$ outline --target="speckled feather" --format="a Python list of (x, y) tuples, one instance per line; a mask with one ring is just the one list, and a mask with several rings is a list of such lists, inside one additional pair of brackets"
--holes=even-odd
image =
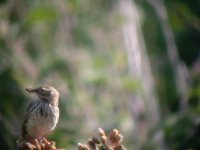
[(22, 126), (22, 135), (24, 138), (27, 134), (28, 135), (32, 137), (36, 137), (39, 138), (44, 136), (50, 132), (55, 128), (59, 118), (59, 111), (58, 107), (53, 106), (47, 102), (41, 100), (37, 100), (35, 101), (34, 101), (29, 105), (27, 109), (26, 114), (23, 125)]

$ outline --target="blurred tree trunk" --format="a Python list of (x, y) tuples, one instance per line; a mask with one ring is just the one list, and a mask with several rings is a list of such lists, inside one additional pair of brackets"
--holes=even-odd
[[(130, 105), (133, 116), (135, 123), (135, 129), (137, 136), (138, 140), (138, 145), (141, 145), (144, 141), (148, 139), (148, 134), (150, 129), (154, 128), (158, 125), (160, 118), (159, 107), (157, 97), (155, 93), (154, 82), (151, 71), (151, 67), (148, 58), (141, 29), (141, 17), (139, 13), (138, 9), (133, 0), (119, 0), (119, 7), (123, 20), (123, 25), (122, 23), (123, 29), (124, 41), (125, 47), (127, 51), (128, 62), (130, 75), (131, 75), (133, 79), (139, 81), (143, 89), (135, 92), (130, 95)], [(155, 145), (156, 145), (156, 149), (162, 149), (162, 131), (161, 131)]]
[(186, 82), (188, 73), (187, 73), (188, 71), (185, 65), (179, 58), (178, 52), (176, 44), (174, 37), (173, 32), (169, 23), (168, 18), (167, 11), (163, 1), (161, 0), (149, 0), (147, 1), (151, 4), (155, 11), (158, 17), (163, 34), (164, 38), (165, 38), (166, 46), (167, 51), (171, 66), (173, 70), (174, 74), (174, 78), (176, 83), (176, 87), (179, 95), (180, 97), (180, 108), (183, 112), (187, 107), (188, 91), (187, 83)]

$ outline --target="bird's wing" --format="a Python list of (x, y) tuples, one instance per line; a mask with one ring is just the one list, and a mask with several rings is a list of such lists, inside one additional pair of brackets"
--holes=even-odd
[(28, 117), (29, 119), (28, 115), (25, 115), (24, 118), (22, 125), (21, 132), (23, 138), (25, 138), (27, 134), (26, 125), (28, 121)]
[(33, 109), (34, 109), (36, 101), (34, 101), (30, 103), (26, 110), (26, 111), (23, 121), (21, 131), (22, 137), (25, 138), (28, 133), (27, 132), (26, 125), (30, 117), (31, 111)]

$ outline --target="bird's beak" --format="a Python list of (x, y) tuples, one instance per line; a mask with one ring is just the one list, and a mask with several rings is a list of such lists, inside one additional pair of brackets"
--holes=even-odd
[(37, 87), (36, 89), (30, 88), (29, 88), (24, 89), (30, 93), (37, 93), (38, 91)]

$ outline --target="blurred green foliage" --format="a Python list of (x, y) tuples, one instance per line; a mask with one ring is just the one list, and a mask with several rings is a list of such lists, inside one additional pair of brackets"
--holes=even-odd
[[(38, 1), (40, 0), (0, 0), (0, 95), (1, 99), (0, 110), (0, 149), (14, 149), (16, 140), (20, 135), (20, 128), (22, 119), (27, 105), (31, 100), (35, 98), (25, 93), (24, 88), (31, 86), (32, 87), (47, 83), (57, 87), (61, 94), (60, 107), (61, 116), (57, 129), (48, 137), (56, 142), (59, 147), (63, 147), (69, 149), (75, 149), (76, 143), (85, 141), (96, 133), (96, 129), (99, 127), (109, 130), (113, 128), (118, 128), (123, 132), (125, 144), (128, 149), (134, 149), (137, 139), (133, 133), (134, 127), (134, 117), (129, 108), (129, 102), (130, 94), (141, 90), (141, 83), (131, 78), (128, 71), (127, 57), (126, 51), (123, 46), (122, 38), (120, 38), (122, 22), (117, 10), (117, 1), (111, 0), (80, 0), (76, 1), (72, 0), (62, 0), (58, 1), (48, 0)], [(144, 18), (144, 22), (142, 27), (149, 58), (151, 63), (153, 73), (156, 83), (156, 89), (159, 99), (159, 105), (161, 112), (161, 121), (157, 128), (149, 133), (148, 141), (146, 141), (140, 145), (140, 149), (154, 149), (151, 138), (161, 130), (164, 132), (164, 148), (180, 150), (187, 148), (198, 149), (200, 146), (200, 124), (199, 120), (200, 106), (200, 97), (199, 93), (200, 85), (200, 58), (199, 54), (200, 44), (200, 2), (197, 0), (171, 0), (165, 1), (167, 11), (169, 16), (170, 24), (173, 30), (179, 54), (181, 59), (186, 65), (190, 77), (188, 80), (189, 90), (189, 97), (187, 101), (187, 109), (184, 113), (178, 108), (181, 100), (175, 85), (175, 80), (173, 76), (173, 66), (170, 65), (166, 50), (166, 44), (159, 21), (154, 9), (147, 1), (141, 0), (137, 0), (138, 7), (143, 11)]]
[[(165, 57), (167, 55), (165, 39), (163, 37), (163, 33), (159, 24), (159, 20), (154, 9), (148, 2), (144, 1), (137, 1), (140, 6), (145, 9), (145, 18), (143, 28), (145, 40), (149, 51), (149, 55), (151, 62), (153, 66), (153, 70), (156, 77), (157, 87), (158, 92), (160, 99), (160, 105), (163, 118), (162, 120), (163, 122), (161, 126), (164, 130), (165, 138), (165, 147), (169, 149), (198, 149), (200, 145), (199, 144), (200, 134), (199, 130), (200, 124), (198, 115), (199, 115), (199, 82), (199, 63), (200, 55), (199, 50), (200, 30), (198, 26), (200, 25), (200, 11), (199, 6), (200, 2), (196, 0), (189, 1), (185, 0), (169, 0), (164, 2), (165, 3), (171, 27), (172, 27), (178, 49), (178, 52), (181, 59), (185, 64), (188, 70), (187, 75), (188, 76), (187, 80), (189, 96), (187, 100), (188, 106), (187, 112), (182, 112), (179, 107), (180, 105), (181, 99), (178, 95), (177, 89), (175, 87), (175, 81), (173, 78), (173, 66), (171, 66), (169, 62), (169, 58)], [(148, 143), (145, 147), (147, 149), (149, 145)], [(159, 131), (159, 127), (157, 130)]]

